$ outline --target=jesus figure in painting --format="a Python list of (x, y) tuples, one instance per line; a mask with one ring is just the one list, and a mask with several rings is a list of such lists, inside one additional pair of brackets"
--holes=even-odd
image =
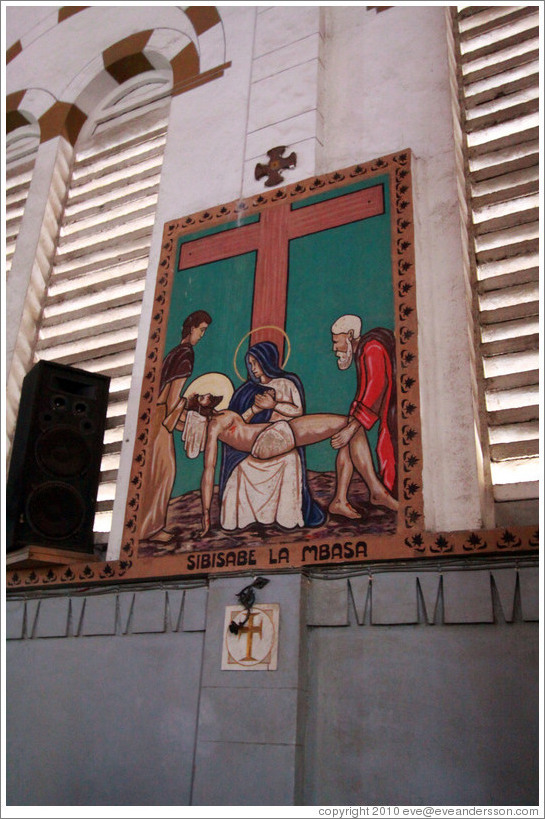
[[(190, 397), (187, 406), (187, 411), (195, 411), (206, 418), (207, 424), (203, 474), (201, 481), (202, 523), (201, 538), (210, 530), (210, 508), (212, 499), (214, 480), (214, 472), (217, 460), (219, 442), (225, 443), (240, 451), (250, 453), (258, 460), (264, 461), (281, 456), (299, 447), (323, 441), (337, 434), (348, 423), (345, 416), (330, 414), (314, 414), (295, 417), (289, 422), (281, 420), (270, 423), (248, 424), (235, 412), (228, 410), (218, 412), (214, 409), (221, 402), (221, 396), (203, 395), (196, 394)], [(371, 489), (377, 502), (386, 507), (395, 511), (398, 507), (398, 503), (387, 491), (376, 476)]]

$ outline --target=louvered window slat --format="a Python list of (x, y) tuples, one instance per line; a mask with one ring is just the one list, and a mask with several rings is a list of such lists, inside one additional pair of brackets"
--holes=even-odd
[(104, 545), (107, 541), (111, 520), (138, 329), (148, 261), (149, 249), (155, 214), (166, 134), (165, 109), (161, 114), (144, 115), (139, 133), (135, 134), (134, 122), (130, 129), (101, 130), (101, 136), (76, 153), (72, 176), (44, 306), (35, 356), (111, 377), (99, 491), (95, 519), (95, 544)]
[(122, 408), (117, 411), (117, 414), (108, 415), (106, 422), (106, 429), (113, 429), (117, 427), (123, 427), (125, 417), (127, 408), (126, 403)]
[(477, 220), (483, 219), (481, 214), (488, 215), (494, 207), (497, 211), (500, 203), (508, 203), (502, 209), (516, 210), (529, 209), (538, 205), (538, 197), (533, 194), (538, 191), (538, 168), (529, 168), (513, 173), (507, 174), (502, 178), (496, 178), (475, 184), (473, 202), (475, 212)]
[[(458, 12), (457, 16), (460, 27), (463, 31), (465, 21), (477, 14), (483, 11), (482, 7), (474, 6), (467, 6), (458, 8)], [(487, 11), (485, 19), (488, 19), (488, 15), (493, 13), (495, 7), (490, 7)], [(470, 19), (468, 25), (476, 25), (476, 23), (472, 22)]]
[[(466, 106), (469, 112), (477, 106), (490, 101), (497, 101), (499, 91), (501, 98), (509, 100), (516, 93), (526, 89), (539, 87), (539, 63), (535, 60), (530, 65), (526, 64), (522, 67), (516, 67), (490, 78), (473, 83), (466, 99)], [(528, 74), (527, 70), (533, 72)]]
[(31, 174), (29, 174), (27, 179), (21, 184), (14, 185), (12, 181), (13, 175), (13, 169), (10, 173), (9, 169), (6, 174), (7, 178), (6, 195), (5, 194), (6, 212), (8, 217), (12, 210), (19, 207), (24, 207), (26, 200), (31, 179)]
[[(60, 333), (66, 333), (89, 327), (104, 326), (114, 323), (120, 318), (128, 314), (126, 307), (135, 303), (140, 303), (144, 286), (143, 280), (128, 283), (125, 287), (110, 288), (109, 292), (105, 292), (103, 300), (100, 292), (93, 291), (89, 297), (76, 298), (53, 304), (48, 311), (42, 324), (42, 336), (44, 340), (52, 336), (51, 328), (58, 325)], [(130, 315), (140, 315), (133, 308), (129, 308)], [(102, 317), (95, 318), (98, 312)]]
[(539, 332), (532, 333), (525, 330), (523, 335), (518, 335), (482, 343), (482, 351), (484, 356), (491, 356), (526, 351), (537, 351), (539, 343)]
[[(487, 418), (491, 433), (495, 426), (501, 427), (513, 424), (520, 424), (539, 419), (539, 408), (537, 402), (533, 405), (527, 405), (520, 407), (515, 407), (487, 412)], [(529, 396), (525, 396), (526, 401)]]
[[(471, 63), (475, 64), (481, 61), (496, 60), (499, 55), (504, 58), (518, 57), (519, 46), (524, 50), (524, 44), (532, 43), (539, 38), (539, 29), (537, 26), (529, 28), (525, 26), (512, 26), (521, 30), (507, 36), (500, 34), (498, 38), (488, 37), (489, 41), (484, 44), (476, 43), (472, 42), (469, 49), (463, 50), (462, 57), (462, 64), (466, 65)], [(505, 27), (500, 27), (498, 31), (503, 32)]]
[(474, 186), (475, 193), (473, 199), (475, 208), (479, 209), (485, 206), (520, 198), (538, 192), (539, 188), (539, 175), (538, 170), (535, 166), (530, 168), (507, 174), (503, 180), (495, 178), (479, 183)]
[(138, 211), (133, 214), (127, 214), (125, 224), (123, 224), (122, 215), (114, 219), (112, 223), (105, 219), (97, 220), (96, 226), (86, 220), (80, 225), (72, 225), (70, 230), (65, 230), (62, 236), (61, 252), (68, 253), (73, 249), (92, 248), (110, 241), (115, 241), (120, 237), (126, 237), (131, 236), (136, 237), (146, 235), (153, 223), (153, 210), (149, 207), (144, 207), (142, 212)]
[(472, 157), (469, 151), (469, 163), (470, 179), (472, 183), (504, 175), (521, 169), (534, 167), (538, 164), (539, 150), (539, 144), (537, 140), (530, 140), (519, 144), (506, 150), (494, 151), (483, 150), (482, 154)]
[(85, 360), (97, 351), (101, 351), (102, 355), (129, 349), (137, 334), (137, 328), (108, 332), (108, 327), (86, 336), (81, 340), (75, 339), (69, 334), (67, 339), (60, 336), (52, 336), (46, 340), (51, 343), (42, 346), (42, 350), (47, 350), (47, 355), (53, 360), (69, 363), (69, 360)]
[(478, 135), (479, 139), (474, 141), (472, 145), (469, 147), (468, 154), (471, 159), (494, 152), (497, 152), (523, 145), (539, 138), (539, 122), (537, 114), (520, 121), (520, 128), (516, 130), (498, 126), (494, 135), (486, 132)]
[(126, 242), (123, 237), (119, 237), (119, 241), (95, 250), (87, 248), (83, 250), (76, 248), (69, 252), (57, 255), (54, 279), (56, 281), (71, 279), (75, 276), (81, 276), (89, 272), (101, 271), (122, 263), (137, 259), (146, 258), (149, 250), (149, 240), (147, 235), (142, 236), (130, 236)]
[(514, 307), (518, 305), (529, 305), (529, 309), (533, 308), (537, 311), (539, 295), (538, 283), (528, 283), (512, 287), (504, 286), (488, 292), (482, 295), (479, 299), (480, 308), (482, 313), (488, 314), (493, 320), (494, 316), (494, 311), (499, 311), (505, 308)]
[[(69, 352), (69, 348), (74, 352), (77, 343), (91, 351), (94, 346), (100, 345), (105, 352), (112, 346), (107, 341), (112, 340), (116, 343), (121, 340), (121, 331), (130, 331), (131, 338), (137, 330), (139, 317), (139, 305), (137, 305), (138, 311), (134, 309), (122, 309), (115, 312), (118, 318), (114, 321), (110, 319), (106, 328), (101, 325), (99, 320), (94, 323), (87, 321), (82, 327), (76, 322), (70, 322), (62, 326), (62, 331), (53, 336), (58, 344), (55, 350)], [(45, 349), (49, 339), (45, 339), (38, 344), (38, 350)], [(54, 353), (50, 349), (50, 354)]]
[(533, 372), (535, 368), (536, 359), (532, 350), (523, 350), (523, 351), (505, 354), (500, 354), (488, 357), (484, 357), (484, 364), (485, 378), (490, 378), (501, 375), (506, 376), (523, 374)]
[[(79, 185), (74, 190), (74, 195), (71, 199), (71, 205), (74, 207), (83, 201), (84, 202), (97, 195), (101, 195), (105, 196), (112, 191), (118, 191), (120, 182), (126, 181), (126, 176), (123, 169), (113, 171), (105, 175), (103, 174), (100, 178), (95, 175), (91, 175), (87, 180), (80, 181)], [(162, 155), (158, 152), (156, 156), (140, 164), (131, 174), (131, 181), (136, 181), (145, 180), (151, 177), (155, 177), (162, 164)], [(101, 183), (96, 184), (99, 178)]]
[(33, 157), (22, 162), (14, 163), (12, 166), (7, 168), (8, 185), (7, 188), (8, 202), (10, 196), (13, 197), (24, 193), (27, 189), (31, 181), (35, 158)]
[(513, 258), (506, 258), (499, 261), (494, 261), (480, 266), (480, 279), (476, 285), (477, 292), (481, 293), (498, 288), (538, 281), (539, 275), (539, 258), (537, 253), (522, 254)]
[(91, 360), (86, 360), (82, 357), (77, 366), (92, 372), (102, 373), (113, 378), (125, 376), (131, 378), (134, 359), (131, 349), (126, 350), (95, 358)]
[(466, 130), (468, 134), (494, 126), (512, 122), (523, 116), (533, 114), (539, 110), (539, 102), (535, 97), (535, 89), (530, 88), (511, 95), (480, 104), (478, 108), (474, 108), (467, 113)]
[(467, 130), (470, 154), (475, 154), (492, 149), (496, 150), (527, 141), (535, 134), (534, 138), (538, 136), (539, 119), (536, 106), (531, 107), (521, 108), (519, 113), (510, 120), (503, 122), (488, 122), (478, 129), (472, 129), (470, 124)]
[(513, 69), (526, 66), (539, 58), (539, 51), (533, 40), (528, 43), (527, 50), (503, 60), (499, 60), (495, 62), (488, 62), (480, 67), (464, 74), (467, 84), (471, 84), (497, 76)]
[(474, 210), (474, 221), (476, 233), (480, 235), (512, 227), (517, 227), (524, 223), (537, 222), (539, 217), (539, 197), (535, 195), (519, 197), (504, 197), (498, 202), (488, 204)]
[[(487, 342), (483, 342), (482, 347), (483, 356), (485, 357), (508, 355), (516, 353), (531, 352), (537, 351), (539, 347), (539, 332), (531, 333), (526, 327), (519, 335), (496, 339)], [(517, 322), (508, 322), (511, 323), (519, 323)]]
[(495, 9), (491, 9), (487, 12), (480, 12), (478, 19), (479, 23), (475, 23), (475, 19), (470, 19), (465, 21), (461, 20), (460, 30), (463, 31), (466, 41), (490, 32), (494, 32), (500, 25), (507, 25), (528, 17), (532, 13), (530, 8), (520, 8), (512, 11), (502, 7)]
[(536, 420), (526, 422), (506, 424), (491, 430), (491, 442), (495, 444), (525, 441), (534, 440), (538, 440), (539, 436), (539, 425)]
[(482, 364), (481, 394), (487, 426), (488, 451), (494, 500), (499, 504), (537, 498), (539, 470), (539, 50), (539, 12), (536, 7), (496, 6), (459, 7), (452, 13), (454, 40), (458, 66), (458, 97), (465, 163), (467, 203), (469, 209), (475, 317), (479, 330), (480, 360)]
[(160, 145), (165, 145), (165, 131), (160, 124), (156, 127), (146, 127), (145, 131), (137, 134), (127, 135), (116, 145), (110, 142), (107, 137), (99, 146), (97, 142), (96, 150), (90, 152), (84, 151), (79, 153), (80, 160), (75, 171), (75, 178), (84, 173), (90, 168), (105, 167), (116, 163), (120, 164), (126, 160), (131, 160), (138, 155), (141, 159), (143, 155), (151, 153)]
[(157, 185), (150, 185), (147, 177), (125, 185), (121, 192), (116, 188), (109, 192), (103, 192), (99, 195), (85, 197), (77, 203), (71, 203), (71, 207), (65, 211), (65, 225), (72, 224), (80, 219), (93, 217), (103, 212), (106, 207), (110, 208), (131, 206), (132, 202), (140, 199), (144, 196), (156, 196), (158, 189)]
[(19, 202), (15, 205), (10, 208), (6, 221), (6, 232), (13, 232), (13, 228), (19, 224), (24, 212), (24, 205), (26, 200), (24, 200)]
[(122, 140), (116, 147), (107, 137), (103, 145), (96, 144), (92, 149), (82, 148), (79, 152), (80, 161), (79, 168), (84, 168), (93, 163), (99, 163), (103, 160), (116, 155), (120, 152), (132, 150), (134, 147), (142, 144), (148, 147), (152, 146), (155, 140), (165, 143), (165, 136), (164, 119), (160, 116), (157, 120), (156, 125), (153, 124), (153, 116), (149, 116), (146, 128), (142, 131), (138, 131), (131, 136), (127, 132)]
[(36, 154), (34, 151), (30, 158), (26, 157), (24, 161), (15, 162), (10, 166), (8, 161), (6, 168), (6, 187), (5, 210), (6, 219), (5, 238), (5, 248), (6, 278), (11, 271), (11, 265), (22, 220), (32, 177)]
[(477, 262), (479, 266), (488, 262), (496, 261), (526, 254), (530, 252), (537, 252), (539, 248), (539, 225), (536, 221), (528, 224), (523, 224), (516, 228), (507, 228), (500, 232), (494, 232), (476, 237)]
[[(68, 298), (72, 300), (90, 295), (94, 293), (102, 294), (105, 286), (118, 287), (142, 280), (146, 273), (147, 259), (136, 259), (130, 263), (115, 265), (105, 270), (101, 269), (95, 272), (89, 272), (69, 279), (56, 277), (51, 280), (49, 289), (48, 300), (50, 309), (60, 303), (65, 303)], [(132, 286), (138, 288), (138, 284)]]
[[(501, 481), (502, 475), (500, 470), (496, 474), (495, 499), (498, 503), (509, 501), (517, 501), (532, 500), (538, 497), (539, 493), (539, 483), (538, 479), (533, 480), (529, 478), (526, 472), (520, 472), (521, 482), (510, 482), (506, 481), (504, 486)], [(509, 470), (514, 468), (513, 464)]]
[(18, 235), (19, 231), (20, 224), (22, 216), (22, 212), (19, 218), (10, 221), (6, 229), (5, 236), (6, 234), (6, 240), (11, 243), (15, 246), (16, 239)]

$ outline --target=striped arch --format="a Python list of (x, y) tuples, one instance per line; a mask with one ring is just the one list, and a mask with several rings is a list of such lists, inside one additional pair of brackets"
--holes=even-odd
[[(177, 22), (170, 17), (167, 24), (129, 35), (110, 46), (85, 65), (62, 91), (62, 100), (45, 91), (25, 90), (9, 95), (7, 109), (9, 113), (7, 128), (12, 129), (25, 124), (25, 110), (40, 124), (40, 142), (62, 135), (73, 145), (86, 121), (99, 100), (106, 97), (129, 80), (152, 71), (171, 72), (170, 94), (175, 96), (220, 77), (231, 64), (225, 61), (226, 46), (223, 25), (217, 9), (213, 6), (191, 6), (177, 10), (184, 19)], [(52, 20), (48, 30), (73, 18), (91, 7), (62, 7)], [(8, 62), (25, 53), (25, 42), (18, 41), (8, 49)]]
[(103, 52), (104, 67), (113, 79), (120, 84), (140, 74), (164, 66), (156, 63), (159, 57), (167, 60), (172, 72), (172, 95), (175, 96), (221, 76), (231, 63), (217, 62), (218, 48), (223, 58), (225, 54), (222, 24), (215, 7), (191, 7), (185, 11), (195, 33), (194, 38), (165, 26), (131, 35), (114, 44)]
[(42, 89), (32, 88), (9, 94), (6, 98), (6, 132), (8, 136), (19, 128), (37, 124), (39, 128), (39, 141), (44, 142), (61, 134), (73, 146), (87, 117), (75, 104), (67, 103), (56, 100), (53, 95)]
[(29, 92), (22, 91), (6, 96), (6, 129), (5, 156), (7, 163), (13, 160), (19, 160), (26, 157), (37, 149), (40, 142), (40, 127), (36, 115), (29, 109), (33, 107), (24, 101)]
[(29, 125), (36, 117), (31, 117), (21, 105), (27, 91), (20, 91), (8, 95), (6, 99), (6, 134), (8, 135), (19, 128)]
[[(216, 7), (212, 6), (190, 6), (177, 8), (191, 23), (198, 37), (205, 32), (209, 31), (218, 25), (221, 27), (221, 19)], [(87, 6), (70, 6), (68, 7), (60, 7), (56, 15), (52, 13), (49, 18), (51, 22), (44, 29), (43, 33), (53, 28), (77, 14), (82, 12), (91, 7)], [(18, 40), (7, 49), (6, 58), (6, 64), (21, 53), (25, 45), (21, 40)]]

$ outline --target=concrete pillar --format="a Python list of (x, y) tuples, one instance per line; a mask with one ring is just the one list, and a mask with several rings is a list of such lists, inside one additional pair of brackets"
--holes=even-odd
[(322, 145), (323, 117), (319, 107), (322, 41), (321, 15), (319, 7), (295, 7), (278, 6), (257, 8), (255, 29), (244, 168), (244, 197), (264, 191), (264, 179), (256, 181), (254, 175), (257, 162), (267, 163), (267, 150), (285, 144), (287, 156), (294, 150), (297, 155), (296, 171), (285, 171), (284, 180), (286, 184), (314, 175)]
[[(10, 273), (10, 285), (6, 292), (7, 306), (6, 344), (7, 372), (9, 370), (25, 310), (25, 303), (35, 264), (39, 246), (43, 241), (44, 230), (51, 234), (51, 219), (60, 219), (66, 190), (61, 181), (65, 183), (68, 177), (70, 156), (72, 149), (61, 136), (41, 143), (37, 154), (24, 213), (21, 223)], [(48, 249), (52, 257), (55, 248), (51, 245)], [(56, 228), (52, 239), (56, 238)]]
[(255, 604), (276, 603), (280, 604), (278, 662), (276, 671), (238, 670), (221, 670), (226, 606), (238, 604), (236, 594), (253, 581), (251, 577), (223, 578), (210, 581), (195, 759), (192, 805), (286, 805), (301, 804), (305, 718), (307, 691), (305, 623), (306, 599), (306, 580), (297, 574), (280, 576), (270, 576), (268, 586), (257, 591)]
[(72, 147), (62, 136), (41, 143), (36, 159), (31, 182), (10, 271), (6, 310), (6, 370), (7, 374), (6, 403), (6, 433), (10, 441), (14, 433), (22, 382), (33, 362), (33, 354), (37, 328), (40, 321), (44, 294), (46, 290), (57, 241), (58, 229), (64, 206), (68, 181), (71, 170)]

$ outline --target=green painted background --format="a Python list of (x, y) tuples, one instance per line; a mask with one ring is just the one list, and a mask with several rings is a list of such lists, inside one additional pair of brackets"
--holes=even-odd
[[(347, 413), (356, 389), (355, 366), (343, 372), (338, 369), (332, 349), (330, 326), (343, 313), (357, 313), (362, 319), (362, 332), (380, 326), (395, 329), (391, 267), (388, 177), (381, 177), (316, 196), (293, 206), (297, 208), (383, 182), (386, 213), (381, 215), (290, 241), (286, 328), (291, 344), (291, 355), (285, 369), (299, 375), (304, 385), (308, 412), (326, 412)], [(207, 310), (214, 320), (204, 337), (195, 348), (195, 367), (190, 381), (211, 370), (226, 373), (236, 389), (241, 383), (233, 368), (233, 355), (241, 339), (251, 328), (251, 320), (256, 252), (177, 272), (173, 286), (164, 355), (180, 342), (181, 324), (187, 315), (197, 309)], [(202, 471), (202, 455), (192, 461), (185, 455), (180, 433), (175, 433), (177, 472), (173, 498), (198, 487)], [(335, 452), (327, 441), (307, 448), (307, 468), (318, 471), (334, 470)], [(238, 224), (234, 222), (197, 234), (202, 236), (233, 228), (259, 218), (255, 216)], [(239, 371), (244, 372), (244, 353), (250, 342), (246, 342), (236, 358)], [(373, 452), (376, 444), (376, 429), (368, 435)], [(187, 240), (198, 238), (193, 233)]]
[[(394, 308), (391, 271), (390, 218), (387, 210), (384, 214), (294, 240), (290, 243), (288, 295), (286, 329), (294, 350), (286, 368), (298, 373), (306, 392), (307, 412), (324, 412), (347, 413), (356, 391), (356, 375), (355, 364), (347, 371), (339, 371), (332, 349), (330, 327), (336, 319), (346, 313), (359, 315), (362, 320), (362, 333), (379, 326), (394, 330)], [(334, 469), (335, 453), (328, 441), (306, 448), (308, 469), (323, 471)], [(371, 181), (367, 186), (383, 181), (386, 209), (389, 203), (388, 178)], [(373, 455), (378, 431), (376, 425), (368, 435)], [(347, 187), (346, 193), (366, 185)]]
[[(256, 254), (252, 252), (243, 255), (182, 271), (177, 274), (173, 289), (165, 353), (180, 342), (181, 325), (188, 314), (199, 309), (205, 309), (212, 318), (212, 322), (201, 341), (194, 347), (195, 363), (193, 373), (186, 386), (199, 376), (208, 372), (222, 372), (230, 378), (235, 389), (242, 383), (235, 374), (233, 367), (233, 356), (239, 341), (251, 328), (253, 288)], [(176, 497), (199, 486), (203, 467), (203, 454), (192, 460), (188, 459), (184, 451), (180, 433), (174, 433), (177, 463), (177, 473), (172, 495)], [(238, 363), (239, 371), (245, 372)]]

